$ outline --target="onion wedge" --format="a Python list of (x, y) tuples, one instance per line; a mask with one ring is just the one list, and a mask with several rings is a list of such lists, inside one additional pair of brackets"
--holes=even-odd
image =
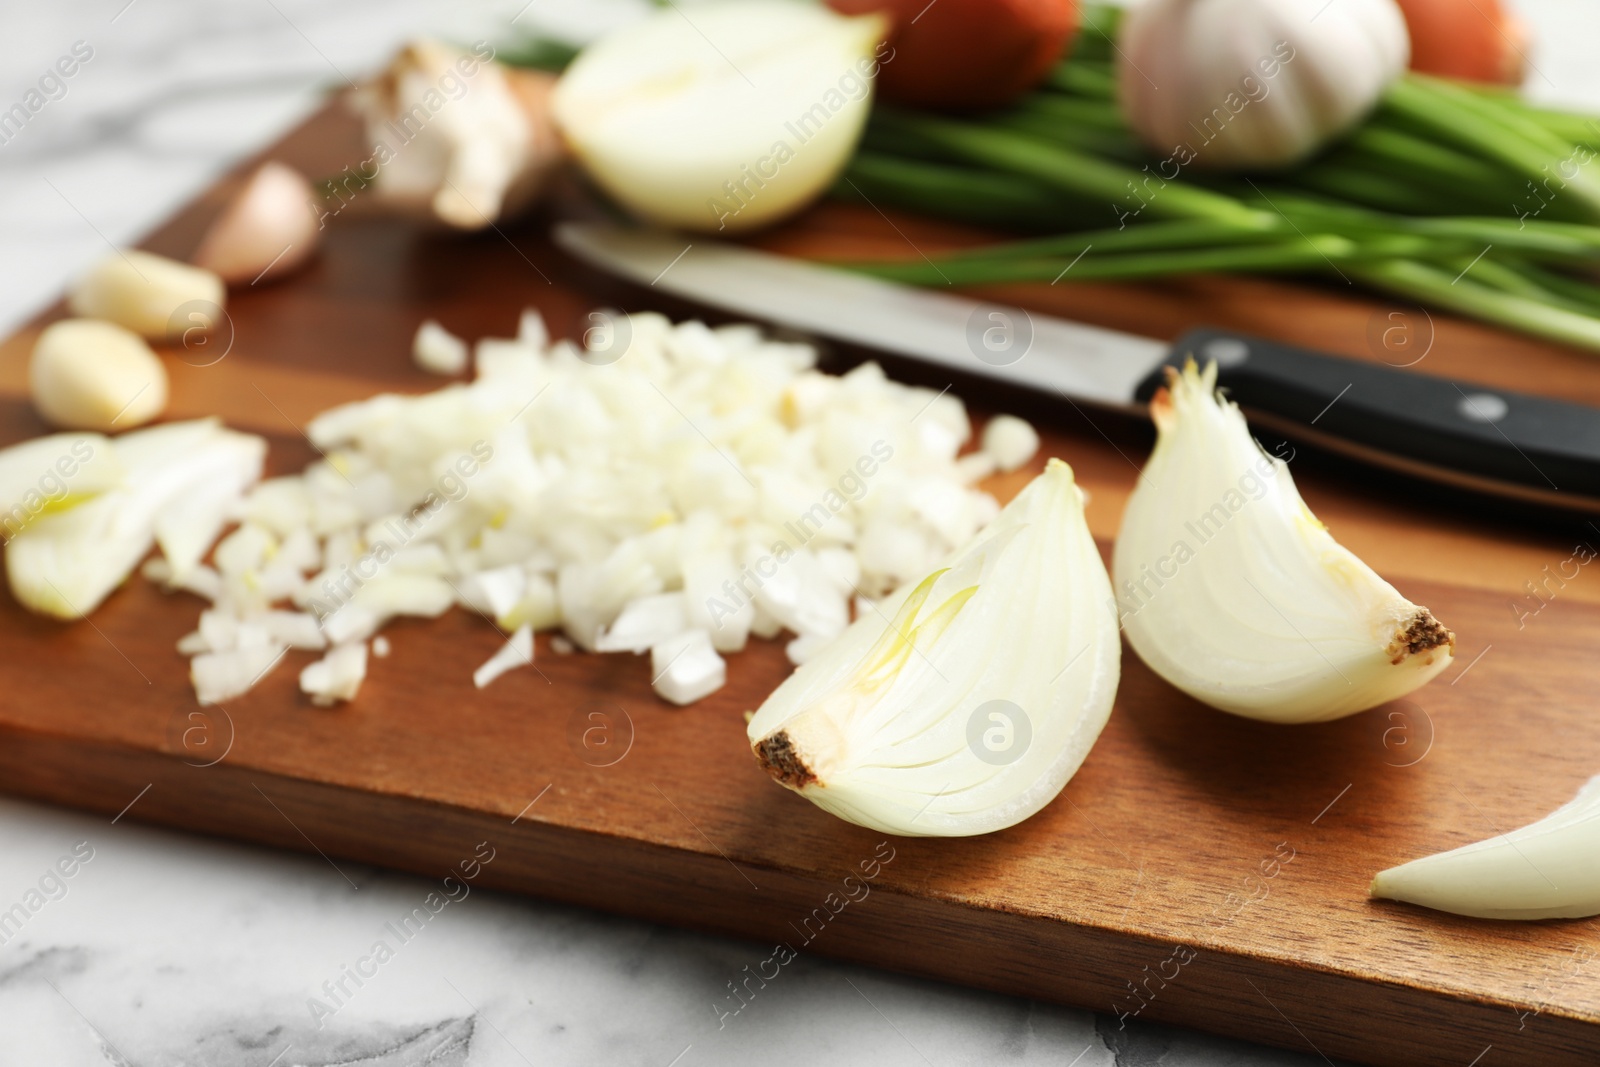
[(776, 780), (842, 819), (885, 832), (913, 836), (965, 836), (998, 831), (1031, 816), (1056, 796), (1079, 767), (1108, 718), (1119, 678), (1120, 644), (1106, 570), (1083, 517), (1084, 499), (1067, 464), (1054, 459), (981, 534), (951, 556), (946, 565), (893, 595), (817, 652), (768, 699), (747, 726), (757, 760)]

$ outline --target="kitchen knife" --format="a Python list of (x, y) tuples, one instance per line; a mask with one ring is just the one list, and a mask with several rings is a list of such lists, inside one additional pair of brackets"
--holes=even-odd
[(940, 292), (914, 288), (733, 244), (608, 224), (562, 223), (555, 228), (555, 242), (579, 259), (634, 282), (724, 311), (1106, 408), (1135, 411), (1162, 383), (1165, 369), (1191, 358), (1218, 363), (1218, 381), (1257, 424), (1382, 466), (1453, 486), (1561, 507), (1600, 511), (1600, 409), (1333, 356), (1231, 331), (1198, 327), (1172, 344)]

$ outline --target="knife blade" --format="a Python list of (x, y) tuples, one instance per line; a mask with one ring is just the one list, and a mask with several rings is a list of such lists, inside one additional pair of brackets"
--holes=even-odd
[(557, 225), (553, 238), (570, 255), (619, 277), (719, 310), (1109, 409), (1138, 410), (1162, 383), (1166, 369), (1190, 358), (1218, 363), (1218, 382), (1257, 424), (1370, 463), (1457, 488), (1570, 509), (1600, 512), (1600, 409), (1321, 353), (1241, 333), (1201, 326), (1171, 343), (950, 294), (902, 285), (734, 244), (609, 224), (568, 222)]

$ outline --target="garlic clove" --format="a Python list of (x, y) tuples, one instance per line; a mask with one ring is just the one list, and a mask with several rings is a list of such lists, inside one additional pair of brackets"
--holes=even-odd
[(1298, 0), (1144, 0), (1129, 9), (1118, 37), (1118, 96), (1130, 126), (1174, 168), (1192, 165), (1213, 168), (1290, 165), (1307, 157), (1366, 117), (1392, 82), (1406, 72), (1411, 42), (1396, 0), (1341, 0), (1318, 10), (1313, 25)]
[(534, 201), (566, 156), (548, 107), (555, 78), (545, 72), (512, 70), (483, 57), (482, 49), (468, 53), (436, 41), (418, 40), (406, 46), (379, 77), (357, 90), (350, 102), (364, 121), (373, 153), (350, 177), (334, 179), (334, 192), (341, 205), (370, 182), (377, 198), (386, 206), (466, 230), (478, 230), (516, 214)]
[(1216, 365), (1200, 372), (1191, 361), (1150, 404), (1159, 437), (1124, 513), (1114, 552), (1113, 574), (1124, 631), (1137, 654), (1154, 672), (1203, 703), (1243, 716), (1277, 722), (1308, 722), (1339, 718), (1405, 695), (1441, 673), (1454, 657), (1455, 637), (1425, 609), (1407, 600), (1356, 556), (1338, 544), (1304, 504), (1285, 463), (1266, 454), (1252, 437), (1238, 407), (1215, 394)]
[(1083, 515), (1083, 498), (1066, 463), (1054, 459), (981, 533), (951, 556), (945, 566), (893, 594), (816, 653), (771, 695), (748, 724), (748, 736), (757, 759), (776, 780), (842, 819), (881, 831), (914, 836), (964, 836), (997, 831), (1027, 818), (1055, 797), (1081, 764), (1109, 716), (1120, 674), (1120, 645), (1106, 572)]
[(786, 0), (721, 0), (696, 7), (692, 23), (676, 10), (665, 10), (605, 37), (584, 50), (559, 79), (552, 102), (559, 129), (590, 176), (625, 208), (652, 223), (703, 231), (746, 230), (790, 215), (822, 193), (837, 177), (853, 151), (868, 114), (877, 48), (887, 25), (881, 14), (845, 18), (823, 7)]
[(1527, 920), (1582, 917), (1600, 914), (1600, 775), (1587, 781), (1570, 802), (1534, 823), (1490, 839), (1412, 861), (1378, 873), (1371, 883), (1370, 896), (1399, 900), (1442, 911), (1479, 918)]
[(66, 319), (49, 325), (40, 335), (33, 350), (29, 371), (31, 396), (36, 410), (48, 423), (66, 428), (106, 432), (132, 428), (151, 421), (162, 413), (168, 400), (168, 377), (165, 367), (142, 338), (115, 323), (85, 319)]
[(284, 277), (308, 261), (318, 246), (321, 231), (317, 213), (319, 198), (308, 179), (292, 168), (271, 160), (256, 170), (210, 227), (191, 259), (195, 266), (214, 272), (229, 284), (249, 284)]
[(180, 336), (195, 326), (194, 311), (210, 326), (222, 312), (226, 293), (222, 279), (213, 272), (150, 253), (132, 249), (112, 253), (98, 262), (72, 286), (68, 302), (75, 315), (114, 322), (152, 341)]

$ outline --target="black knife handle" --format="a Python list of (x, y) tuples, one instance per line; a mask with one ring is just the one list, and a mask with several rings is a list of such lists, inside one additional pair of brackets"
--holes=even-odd
[(1165, 364), (1139, 385), (1138, 398), (1146, 401), (1164, 381), (1165, 366), (1181, 367), (1187, 359), (1218, 363), (1218, 383), (1256, 421), (1292, 436), (1298, 435), (1385, 466), (1479, 490), (1588, 510), (1600, 505), (1600, 409), (1333, 356), (1248, 335), (1201, 327), (1179, 338)]

